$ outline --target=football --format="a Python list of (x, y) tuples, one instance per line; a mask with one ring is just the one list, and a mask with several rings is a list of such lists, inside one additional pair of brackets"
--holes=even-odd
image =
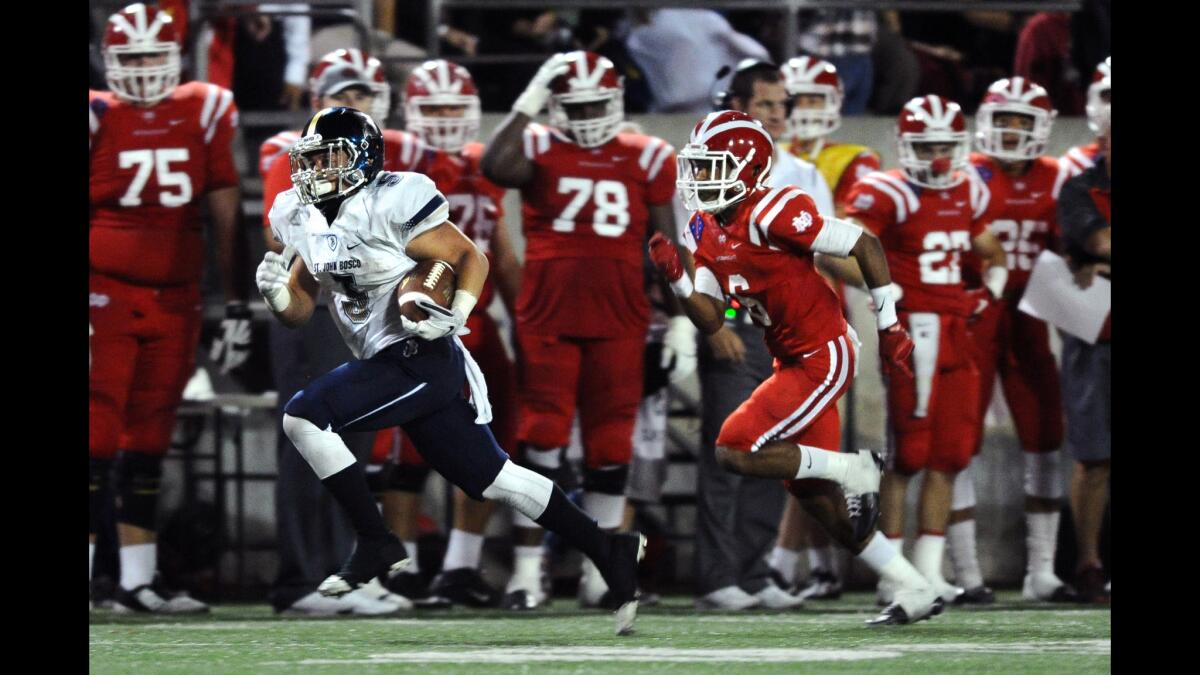
[(446, 308), (450, 307), (456, 288), (456, 276), (452, 266), (447, 262), (439, 260), (423, 260), (401, 280), (397, 292), (401, 315), (413, 321), (421, 321), (428, 318), (428, 314), (416, 304), (417, 296), (426, 296), (438, 305)]

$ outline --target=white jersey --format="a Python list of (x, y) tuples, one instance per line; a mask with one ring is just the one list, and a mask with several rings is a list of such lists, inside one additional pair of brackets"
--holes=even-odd
[(449, 204), (431, 180), (422, 174), (407, 172), (380, 172), (376, 179), (345, 201), (331, 225), (314, 205), (301, 205), (294, 188), (281, 193), (276, 199), (269, 214), (272, 232), (279, 242), (294, 247), (322, 288), (330, 294), (338, 328), (355, 357), (366, 360), (389, 345), (413, 335), (402, 326), (395, 290), (401, 280), (417, 263), (405, 253), (408, 243), (417, 236), (447, 221)]
[(777, 149), (773, 157), (771, 170), (765, 182), (766, 186), (771, 188), (792, 185), (799, 187), (813, 198), (819, 214), (825, 217), (836, 217), (832, 193), (824, 178), (816, 166), (787, 152), (782, 152)]

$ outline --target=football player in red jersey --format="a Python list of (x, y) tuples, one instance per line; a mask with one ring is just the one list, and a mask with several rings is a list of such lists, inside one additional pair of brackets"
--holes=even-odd
[[(571, 424), (578, 406), (585, 454), (584, 507), (605, 528), (618, 528), (624, 509), (624, 490), (632, 449), (632, 432), (642, 391), (644, 347), (650, 311), (642, 272), (643, 248), (650, 227), (670, 234), (675, 229), (672, 205), (675, 168), (673, 148), (659, 137), (617, 132), (623, 118), (623, 84), (611, 61), (588, 51), (554, 55), (542, 66), (491, 139), (482, 157), (483, 174), (498, 185), (521, 189), (523, 228), (527, 244), (516, 317), (520, 381), (517, 442), (523, 465), (551, 474), (558, 466), (561, 448), (568, 444)], [(541, 603), (541, 530), (530, 520), (517, 518), (517, 561), (503, 605), (514, 609), (535, 607)], [(530, 122), (548, 102), (551, 127)]]
[[(900, 320), (908, 326), (916, 345), (911, 374), (884, 362), (883, 371), (888, 391), (891, 464), (883, 479), (881, 529), (890, 539), (902, 539), (907, 483), (914, 474), (926, 469), (919, 506), (919, 536), (914, 549), (914, 563), (949, 602), (963, 592), (942, 579), (941, 571), (954, 477), (968, 464), (973, 453), (979, 394), (979, 375), (973, 361), (966, 321), (1003, 292), (1007, 273), (1006, 256), (998, 240), (982, 225), (988, 197), (986, 187), (968, 167), (969, 142), (965, 119), (958, 104), (931, 94), (908, 101), (899, 117), (897, 128), (900, 169), (870, 173), (851, 188), (847, 215), (881, 237), (895, 281)], [(972, 250), (985, 262), (984, 289), (967, 291), (961, 275), (960, 255)], [(886, 601), (892, 592), (888, 580), (880, 580), (880, 599)], [(857, 284), (852, 272), (846, 279)]]
[[(1057, 233), (1056, 200), (1068, 172), (1055, 158), (1043, 155), (1056, 113), (1044, 88), (1019, 76), (996, 81), (989, 88), (977, 112), (975, 142), (979, 152), (971, 154), (970, 161), (991, 195), (983, 224), (998, 237), (1006, 253), (1008, 274), (1003, 296), (981, 313), (968, 327), (977, 347), (976, 365), (980, 373), (980, 395), (975, 454), (980, 450), (985, 413), (991, 401), (997, 374), (1023, 450), (1028, 559), (1023, 595), (1028, 599), (1070, 600), (1070, 591), (1053, 572), (1062, 487), (1060, 446), (1063, 440), (1063, 414), (1058, 370), (1049, 343), (1049, 333), (1045, 322), (1016, 310), (1035, 261), (1043, 250), (1055, 248)], [(984, 585), (976, 556), (974, 509), (976, 489), (969, 465), (956, 478), (946, 542), (958, 585), (966, 589), (961, 601), (986, 604), (994, 601), (994, 594)], [(979, 262), (968, 255), (963, 269), (969, 286), (979, 286)]]
[[(515, 372), (496, 324), (487, 311), (497, 287), (508, 311), (513, 314), (520, 281), (520, 268), (503, 221), (503, 189), (484, 178), (478, 167), (483, 145), (475, 141), (480, 125), (480, 99), (472, 77), (466, 68), (440, 59), (421, 63), (408, 77), (404, 94), (405, 116), (408, 132), (461, 165), (461, 175), (453, 185), (443, 190), (451, 210), (451, 220), (488, 256), (492, 272), (466, 325), (471, 332), (462, 340), (477, 360), (488, 382), (494, 416), (491, 427), (501, 447), (514, 448), (515, 424)], [(492, 503), (470, 500), (461, 489), (455, 489), (454, 520), (441, 571), (429, 589), (434, 596), (473, 606), (497, 605), (500, 595), (481, 578), (478, 571), (487, 522), (493, 510)], [(385, 515), (393, 531), (414, 551), (421, 497), (429, 468), (408, 438), (402, 438), (398, 461), (384, 495)]]
[[(347, 556), (353, 540), (306, 463), (296, 456), (286, 435), (279, 434), (280, 479), (276, 484), (276, 502), (281, 542), (281, 568), (272, 593), (272, 603), (278, 611), (294, 614), (376, 614), (411, 608), (414, 603), (430, 603), (428, 589), (415, 572), (401, 573), (388, 580), (391, 593), (374, 583), (338, 599), (324, 597), (315, 591), (321, 580)], [(381, 119), (388, 118), (390, 89), (379, 60), (357, 49), (337, 49), (321, 57), (310, 78), (311, 106), (314, 112), (328, 107), (347, 106)], [(312, 377), (351, 358), (322, 302), (310, 323), (297, 331), (272, 322), (270, 326), (273, 366), (281, 406)], [(451, 157), (427, 145), (410, 132), (387, 129), (382, 131), (384, 142), (384, 170), (423, 172), (434, 180), (439, 190), (448, 191), (457, 181), (462, 169)], [(283, 131), (264, 142), (260, 148), (259, 170), (263, 177), (264, 235), (268, 248), (279, 253), (283, 248), (271, 235), (267, 217), (277, 195), (293, 186), (287, 150), (301, 137), (298, 131)], [(347, 434), (347, 443), (358, 454), (391, 447), (395, 429), (379, 431), (375, 443), (365, 434)], [(408, 530), (404, 499), (394, 494), (385, 497), (385, 513), (403, 540), (415, 538)], [(303, 512), (298, 503), (320, 504)]]
[(1075, 147), (1067, 151), (1059, 160), (1067, 170), (1067, 179), (1095, 165), (1098, 156), (1106, 149), (1104, 145), (1106, 139), (1103, 133), (1110, 113), (1111, 77), (1111, 57), (1107, 57), (1104, 61), (1097, 65), (1087, 92), (1087, 101), (1085, 109), (1090, 130), (1096, 134), (1096, 140), (1092, 143)]
[(225, 370), (245, 360), (249, 341), (249, 312), (245, 303), (247, 274), (240, 274), (245, 257), (236, 231), (240, 214), (239, 177), (230, 151), (238, 119), (232, 92), (208, 83), (190, 82), (180, 85), (180, 49), (170, 15), (139, 3), (110, 16), (102, 43), (109, 91), (89, 91), (90, 140), (89, 309), (93, 361), (89, 380), (90, 525), (88, 546), (92, 555), (110, 462), (116, 457), (116, 513), (121, 569), (115, 609), (125, 612), (188, 613), (208, 611), (206, 605), (185, 596), (172, 597), (156, 583), (156, 521), (162, 458), (168, 449), (182, 390), (195, 368), (195, 354), (201, 327), (201, 278), (203, 271), (202, 196), (212, 216), (227, 307), (222, 340)]
[(728, 299), (736, 298), (766, 330), (765, 342), (776, 360), (774, 373), (723, 423), (716, 445), (716, 459), (725, 469), (742, 475), (787, 479), (788, 488), (829, 533), (887, 579), (901, 587), (893, 603), (873, 623), (903, 623), (924, 619), (941, 610), (941, 600), (932, 584), (922, 577), (876, 529), (881, 462), (875, 452), (839, 453), (841, 431), (836, 401), (849, 385), (857, 359), (858, 339), (845, 319), (837, 293), (815, 269), (813, 253), (857, 259), (878, 306), (881, 358), (897, 371), (905, 371), (913, 345), (896, 315), (887, 260), (879, 240), (858, 226), (834, 217), (821, 217), (810, 195), (795, 186), (766, 187), (763, 183), (770, 171), (773, 143), (761, 125), (743, 112), (722, 111), (709, 114), (697, 124), (679, 158), (679, 188), (685, 204), (696, 211), (682, 237), (688, 251), (682, 262), (676, 248), (658, 233), (650, 240), (651, 257), (681, 299), (688, 317), (707, 335), (720, 329)]

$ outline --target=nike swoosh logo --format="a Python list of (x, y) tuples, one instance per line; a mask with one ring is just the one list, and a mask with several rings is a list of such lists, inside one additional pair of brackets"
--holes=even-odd
[(346, 250), (350, 250), (359, 246), (363, 243), (359, 242), (352, 246), (346, 246)]
[(168, 123), (171, 126), (175, 126), (185, 121), (186, 120), (179, 119), (181, 120), (169, 120)]
[(740, 242), (731, 245), (731, 249), (735, 249), (739, 247), (740, 247), (741, 243)]
[(812, 464), (811, 459), (811, 451), (807, 453), (806, 454), (806, 455), (808, 459), (808, 466), (805, 468), (811, 469)]

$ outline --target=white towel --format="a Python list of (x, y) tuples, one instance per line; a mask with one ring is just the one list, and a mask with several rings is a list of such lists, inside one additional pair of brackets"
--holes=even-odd
[(453, 339), (463, 353), (466, 376), (471, 392), (470, 401), (477, 413), (476, 424), (486, 424), (492, 421), (492, 410), (488, 396), (486, 381), (478, 365), (457, 334)]
[(916, 394), (916, 403), (913, 416), (920, 418), (926, 417), (928, 413), (928, 405), (932, 389), (932, 380), (937, 369), (940, 338), (940, 319), (937, 313), (917, 312), (909, 314), (910, 334), (914, 344), (914, 349), (912, 355)]

